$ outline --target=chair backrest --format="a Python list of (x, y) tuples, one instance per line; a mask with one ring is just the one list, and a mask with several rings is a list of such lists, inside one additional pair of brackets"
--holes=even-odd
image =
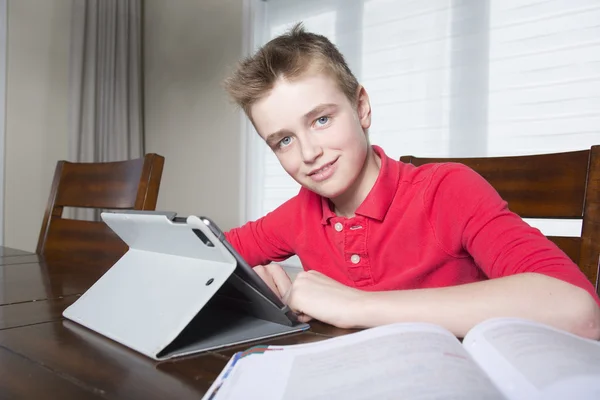
[(128, 250), (127, 246), (104, 222), (63, 218), (64, 207), (88, 208), (93, 209), (118, 209), (155, 210), (165, 158), (156, 154), (147, 154), (142, 158), (117, 162), (95, 163), (74, 163), (60, 160), (57, 164), (46, 210), (40, 232), (36, 252), (48, 259), (66, 258), (72, 260), (107, 262), (114, 262)]
[(595, 286), (598, 292), (600, 244), (600, 146), (592, 146), (590, 150), (524, 156), (477, 158), (420, 158), (412, 156), (402, 156), (400, 161), (418, 166), (429, 163), (454, 162), (465, 164), (483, 176), (498, 192), (512, 211), (524, 218), (561, 219), (582, 219), (582, 231), (580, 237), (547, 236), (575, 262)]

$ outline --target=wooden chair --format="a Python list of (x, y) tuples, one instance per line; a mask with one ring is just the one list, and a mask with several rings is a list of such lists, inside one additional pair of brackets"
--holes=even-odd
[(419, 166), (427, 163), (442, 162), (456, 162), (464, 164), (476, 171), (488, 181), (508, 203), (509, 209), (524, 218), (567, 219), (582, 219), (582, 231), (580, 237), (569, 237), (547, 236), (576, 263), (600, 293), (599, 281), (600, 231), (600, 146), (592, 146), (590, 150), (525, 156), (478, 158), (419, 158), (412, 156), (403, 156), (399, 160)]
[(148, 154), (142, 158), (117, 162), (95, 163), (74, 163), (60, 160), (57, 164), (49, 198), (38, 240), (37, 253), (49, 260), (63, 259), (89, 261), (93, 260), (106, 263), (113, 263), (126, 252), (128, 247), (104, 222), (63, 218), (63, 207), (72, 207), (98, 209), (120, 209), (155, 210), (165, 157), (155, 154)]

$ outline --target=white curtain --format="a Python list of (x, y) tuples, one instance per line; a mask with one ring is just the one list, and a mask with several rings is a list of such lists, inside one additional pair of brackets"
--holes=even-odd
[(79, 162), (95, 162), (118, 161), (140, 157), (144, 154), (142, 112), (142, 71), (141, 0), (72, 0), (72, 32), (70, 69), (70, 159)]
[[(428, 156), (483, 156), (531, 154), (585, 149), (600, 142), (600, 0), (303, 0), (268, 0), (262, 4), (255, 26), (256, 45), (260, 45), (302, 20), (308, 30), (327, 35), (343, 52), (350, 66), (369, 93), (373, 109), (373, 122), (370, 131), (371, 142), (382, 146), (388, 155), (397, 158), (403, 155)], [(263, 188), (253, 192), (247, 219), (254, 219), (266, 213), (297, 193), (299, 187), (280, 167), (274, 155), (264, 145), (248, 156), (260, 165), (249, 184)]]
[[(143, 126), (142, 63), (141, 0), (73, 0), (70, 60), (69, 139), (69, 159), (75, 162), (100, 162), (119, 161), (141, 157), (144, 153)], [(64, 216), (79, 219), (99, 219), (99, 210), (66, 209)]]

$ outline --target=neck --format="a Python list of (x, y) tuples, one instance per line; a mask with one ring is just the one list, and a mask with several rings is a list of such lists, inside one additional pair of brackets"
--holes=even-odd
[(350, 188), (341, 195), (331, 200), (335, 208), (334, 211), (337, 215), (350, 218), (354, 216), (356, 210), (363, 202), (373, 187), (377, 179), (381, 164), (381, 160), (375, 153), (371, 146), (369, 148), (368, 153), (364, 164), (357, 178)]

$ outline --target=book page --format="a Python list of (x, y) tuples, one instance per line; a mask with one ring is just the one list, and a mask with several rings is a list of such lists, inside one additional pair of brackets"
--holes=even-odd
[(600, 399), (600, 342), (584, 339), (577, 336), (532, 322), (515, 319), (495, 319), (483, 323), (475, 328), (465, 337), (464, 345), (467, 350), (508, 398), (515, 399), (560, 398), (560, 394), (567, 394), (567, 398), (587, 399)]
[[(444, 398), (449, 399), (504, 399), (502, 395), (473, 361), (456, 338), (447, 331), (427, 325), (407, 327), (397, 324), (393, 326), (377, 328), (309, 345), (273, 347), (273, 351), (250, 356), (247, 364), (240, 362), (240, 373), (235, 376), (236, 381), (227, 388), (228, 398), (284, 399), (288, 400), (303, 399), (318, 400), (347, 399), (394, 399), (401, 398), (423, 400)], [(243, 369), (244, 364), (250, 368)]]

